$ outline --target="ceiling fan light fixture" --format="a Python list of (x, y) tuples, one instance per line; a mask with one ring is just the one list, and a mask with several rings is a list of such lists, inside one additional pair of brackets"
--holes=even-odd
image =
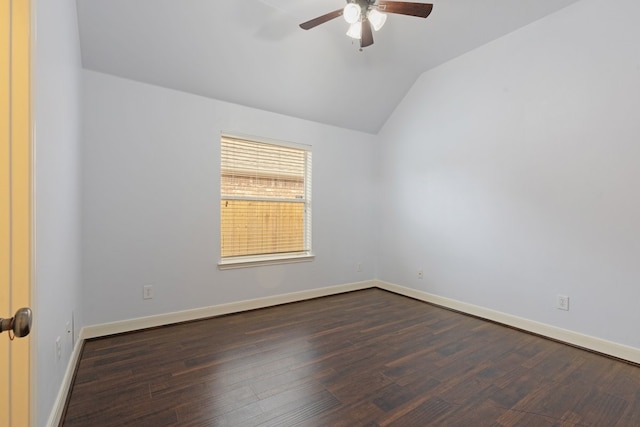
[(361, 39), (362, 33), (362, 22), (358, 21), (359, 22), (352, 23), (349, 28), (349, 29), (346, 34), (348, 36), (355, 39)]
[(304, 30), (308, 30), (339, 17), (342, 15), (345, 20), (350, 26), (346, 34), (349, 37), (360, 40), (360, 50), (374, 44), (373, 31), (379, 31), (385, 23), (387, 18), (387, 14), (395, 14), (426, 18), (431, 14), (433, 8), (433, 4), (427, 3), (419, 3), (411, 1), (393, 0), (346, 0), (346, 6), (317, 17), (298, 25)]
[(356, 3), (348, 3), (345, 7), (343, 11), (343, 16), (347, 23), (352, 24), (352, 25), (356, 23), (360, 20), (361, 14), (361, 7)]
[(387, 14), (379, 12), (377, 9), (372, 9), (368, 12), (367, 17), (371, 24), (374, 30), (377, 31), (381, 29), (385, 23), (387, 18)]

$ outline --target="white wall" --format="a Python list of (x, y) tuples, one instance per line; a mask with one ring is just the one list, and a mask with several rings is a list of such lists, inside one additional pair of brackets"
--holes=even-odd
[[(637, 187), (640, 180), (640, 49), (639, 2), (632, 0), (595, 1), (585, 0), (443, 65), (422, 75), (380, 133), (379, 154), (381, 188), (379, 277), (383, 280), (639, 348), (640, 308), (640, 192)], [(572, 305), (567, 313), (555, 308), (556, 294), (570, 295)], [(423, 267), (425, 278), (418, 281), (416, 271)]]
[[(35, 278), (33, 302), (34, 312), (33, 348), (35, 355), (34, 391), (35, 397), (36, 426), (45, 425), (54, 403), (72, 350), (72, 336), (66, 333), (66, 323), (72, 321), (73, 315), (79, 323), (80, 283), (80, 174), (79, 168), (80, 114), (80, 63), (75, 0), (34, 2), (35, 41), (33, 55), (33, 75), (35, 135), (34, 141), (35, 185)], [(55, 340), (59, 335), (62, 343), (62, 357), (58, 361), (55, 355)]]
[[(85, 325), (97, 324), (367, 280), (373, 278), (375, 249), (372, 218), (374, 150), (373, 136), (243, 107), (89, 71), (83, 71), (84, 116), (83, 183), (83, 268)], [(313, 262), (219, 271), (217, 267), (219, 256), (219, 139), (221, 131), (231, 131), (313, 145), (313, 248), (316, 258)], [(142, 286), (153, 284), (153, 300), (142, 300)], [(356, 262), (363, 262), (363, 272), (356, 272)]]

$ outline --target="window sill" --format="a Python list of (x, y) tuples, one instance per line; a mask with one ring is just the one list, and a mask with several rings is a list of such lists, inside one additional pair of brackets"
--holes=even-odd
[(291, 263), (310, 262), (315, 258), (315, 255), (310, 253), (306, 253), (302, 254), (284, 254), (264, 256), (253, 256), (231, 257), (218, 261), (218, 268), (222, 270), (244, 268), (259, 266), (281, 264)]

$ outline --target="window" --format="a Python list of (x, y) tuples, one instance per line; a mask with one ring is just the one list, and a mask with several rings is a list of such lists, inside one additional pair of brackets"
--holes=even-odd
[(224, 134), (221, 138), (221, 269), (256, 264), (283, 262), (304, 261), (312, 258), (311, 249), (311, 150), (309, 146), (267, 140), (260, 138)]

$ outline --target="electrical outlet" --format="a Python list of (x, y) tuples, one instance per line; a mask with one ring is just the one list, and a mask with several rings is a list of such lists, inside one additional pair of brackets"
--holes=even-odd
[(55, 350), (56, 360), (60, 361), (62, 354), (62, 349), (61, 338), (59, 335), (56, 339), (55, 344)]
[(418, 279), (423, 279), (423, 270), (418, 270), (417, 275)]
[(356, 266), (356, 271), (358, 272), (362, 272), (362, 263), (357, 263)]
[(558, 295), (557, 298), (557, 309), (567, 311), (569, 311), (569, 296), (563, 295)]
[(146, 285), (144, 286), (143, 287), (143, 299), (152, 299), (153, 297), (153, 286), (151, 285)]

